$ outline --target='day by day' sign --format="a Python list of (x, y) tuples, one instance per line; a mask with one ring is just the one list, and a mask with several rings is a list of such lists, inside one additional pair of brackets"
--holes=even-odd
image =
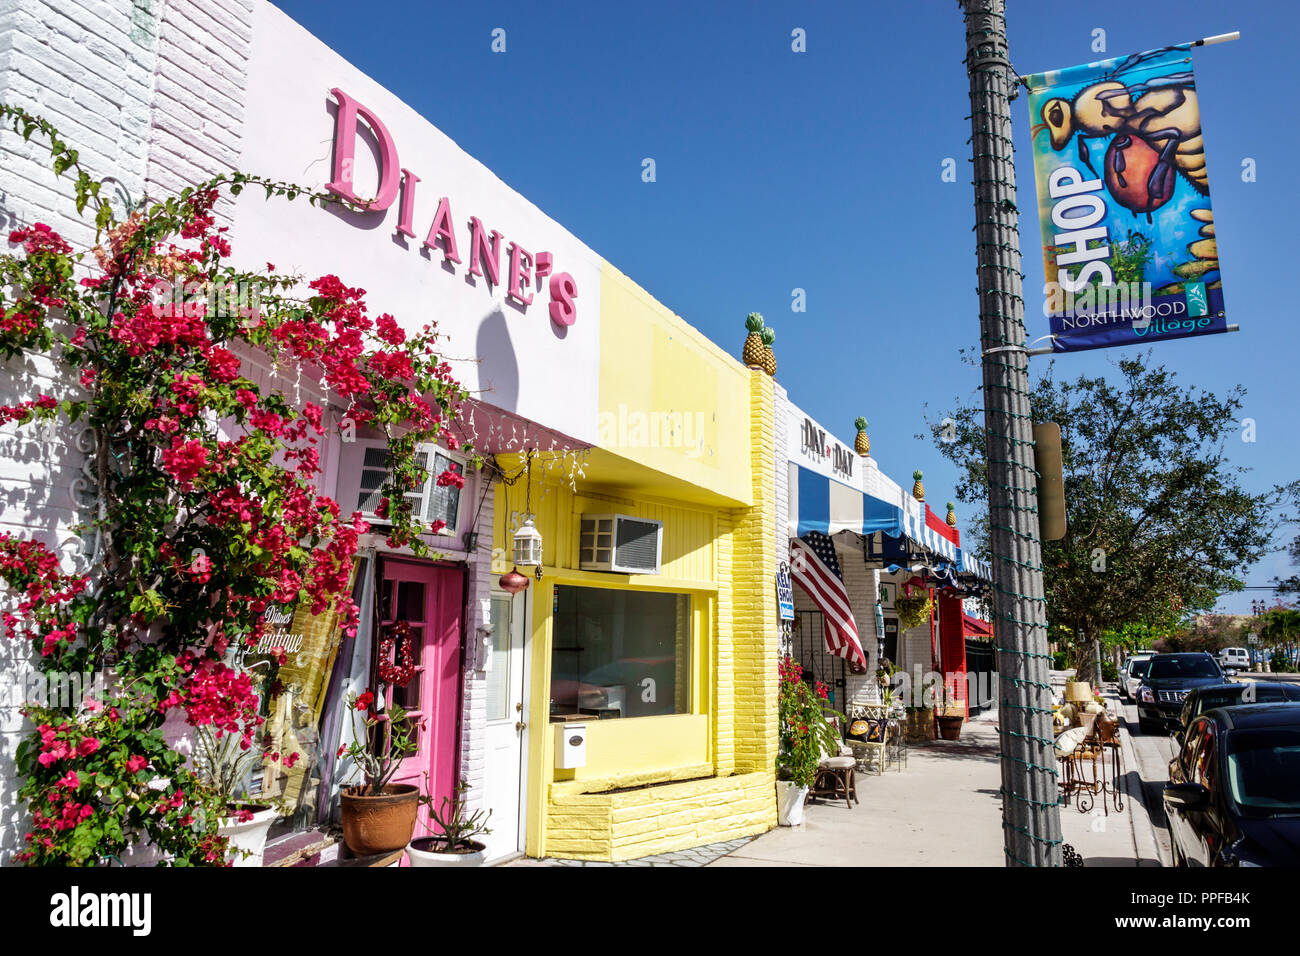
[(787, 420), (787, 440), (790, 458), (820, 473), (846, 484), (857, 486), (860, 479), (855, 469), (856, 453), (848, 446), (839, 441), (816, 421), (791, 404)]

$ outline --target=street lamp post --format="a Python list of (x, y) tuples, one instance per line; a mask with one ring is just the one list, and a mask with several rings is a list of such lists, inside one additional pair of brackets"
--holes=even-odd
[(1038, 515), (1023, 299), (1010, 101), (1017, 88), (1006, 41), (1005, 0), (963, 0), (970, 99), (975, 188), (976, 233), (995, 620), (999, 675), (999, 715), (1004, 846), (1008, 866), (1061, 866), (1062, 857), (1057, 772), (1051, 724), (1052, 691), (1048, 670), (1046, 605)]

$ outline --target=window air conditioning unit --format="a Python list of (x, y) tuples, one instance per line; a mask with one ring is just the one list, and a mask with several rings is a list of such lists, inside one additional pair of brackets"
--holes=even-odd
[(580, 569), (635, 574), (660, 574), (662, 522), (617, 514), (583, 514), (581, 518), (579, 563)]

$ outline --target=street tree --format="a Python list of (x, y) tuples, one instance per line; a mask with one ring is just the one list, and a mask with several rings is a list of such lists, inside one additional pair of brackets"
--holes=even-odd
[[(1052, 362), (1031, 386), (1032, 420), (1060, 425), (1068, 528), (1063, 540), (1042, 542), (1048, 621), (1072, 635), (1079, 679), (1092, 677), (1097, 643), (1103, 634), (1132, 624), (1165, 625), (1172, 615), (1186, 615), (1212, 607), (1221, 593), (1242, 588), (1241, 573), (1269, 550), (1270, 514), (1283, 492), (1277, 488), (1254, 495), (1242, 486), (1245, 468), (1228, 463), (1224, 446), (1237, 432), (1244, 390), (1238, 386), (1225, 397), (1177, 384), (1174, 371), (1152, 364), (1149, 353), (1119, 359), (1116, 376), (1057, 380)], [(957, 494), (966, 503), (987, 500), (987, 455), (982, 403), (967, 401), (928, 424), (939, 450), (959, 467)]]

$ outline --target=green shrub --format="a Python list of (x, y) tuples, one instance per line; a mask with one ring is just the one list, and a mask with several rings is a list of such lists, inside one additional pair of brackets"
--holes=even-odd
[(1052, 669), (1057, 670), (1066, 670), (1069, 666), (1069, 656), (1067, 651), (1057, 651), (1053, 654), (1052, 661)]

